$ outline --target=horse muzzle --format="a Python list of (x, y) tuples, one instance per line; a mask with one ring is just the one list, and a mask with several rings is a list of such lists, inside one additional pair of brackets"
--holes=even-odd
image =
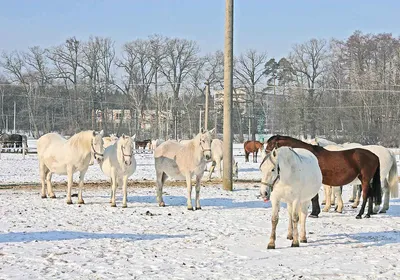
[(130, 166), (132, 163), (132, 161), (130, 160), (125, 160), (124, 162), (126, 166)]

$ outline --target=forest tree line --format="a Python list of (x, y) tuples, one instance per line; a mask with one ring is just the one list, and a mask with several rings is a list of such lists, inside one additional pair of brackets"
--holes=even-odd
[[(197, 42), (181, 38), (170, 38), (154, 34), (145, 39), (140, 39), (125, 43), (120, 50), (116, 50), (114, 42), (111, 38), (92, 37), (85, 41), (70, 37), (61, 45), (48, 48), (33, 46), (24, 51), (3, 52), (0, 59), (1, 131), (12, 128), (14, 101), (17, 106), (17, 129), (30, 131), (36, 137), (51, 130), (69, 134), (85, 129), (104, 129), (106, 133), (136, 133), (138, 138), (187, 138), (198, 132), (200, 113), (204, 106), (206, 83), (211, 87), (209, 127), (217, 126), (218, 132), (222, 132), (222, 107), (214, 98), (214, 92), (223, 89), (223, 52), (219, 51), (203, 56)], [(250, 135), (279, 133), (295, 136), (322, 136), (339, 142), (350, 141), (364, 143), (379, 143), (390, 146), (399, 146), (400, 117), (400, 39), (388, 34), (367, 34), (357, 31), (345, 40), (312, 39), (295, 45), (286, 57), (276, 58), (268, 56), (268, 52), (250, 49), (234, 57), (234, 85), (233, 132), (242, 142), (250, 130)], [(108, 120), (107, 111), (119, 110), (130, 113), (129, 121), (121, 123)]]

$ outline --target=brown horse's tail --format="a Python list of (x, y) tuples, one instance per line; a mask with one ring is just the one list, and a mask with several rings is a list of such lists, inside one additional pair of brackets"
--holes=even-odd
[(372, 195), (375, 205), (380, 205), (382, 201), (381, 187), (380, 172), (380, 167), (379, 164), (375, 172), (372, 183)]

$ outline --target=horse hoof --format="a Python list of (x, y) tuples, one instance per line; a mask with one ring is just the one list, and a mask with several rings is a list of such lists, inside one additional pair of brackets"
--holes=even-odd
[(293, 240), (293, 236), (292, 235), (288, 235), (287, 238), (289, 240)]
[(84, 201), (85, 200), (80, 200), (79, 199), (78, 204), (85, 204)]
[(116, 207), (116, 203), (111, 203), (111, 207)]
[(203, 209), (199, 206), (200, 207), (196, 207), (196, 210), (200, 210)]
[(307, 240), (308, 239), (304, 239), (299, 241), (301, 242), (299, 243), (308, 243)]
[(326, 208), (322, 209), (322, 212), (328, 212), (330, 210), (328, 209), (324, 209)]
[(352, 205), (351, 208), (356, 209), (357, 207), (358, 206)]
[(381, 214), (386, 213), (386, 210), (383, 209), (378, 212)]
[(193, 211), (194, 210), (193, 207), (187, 207), (187, 210), (189, 210)]
[(43, 199), (47, 198), (47, 195), (41, 195), (42, 200)]
[(318, 215), (314, 214), (311, 213), (309, 216), (311, 218), (318, 218)]
[(164, 202), (160, 202), (159, 205), (159, 207), (165, 207), (165, 203)]
[(335, 210), (336, 213), (338, 213), (342, 214), (344, 212), (342, 210), (338, 211), (339, 210)]
[(51, 199), (55, 199), (56, 197), (56, 195), (55, 194), (51, 194), (50, 197)]
[(267, 249), (275, 249), (275, 244), (268, 244)]
[(73, 200), (67, 200), (67, 204), (69, 205), (73, 204), (72, 201)]
[(370, 218), (370, 214), (367, 214), (363, 217), (366, 218)]
[(349, 199), (350, 204), (351, 203), (354, 203), (355, 200), (353, 199)]
[(321, 204), (321, 205), (325, 205), (326, 203), (324, 200)]
[(372, 212), (371, 215), (377, 215), (379, 213), (377, 212)]
[(357, 219), (361, 219), (362, 218), (361, 215), (357, 215), (356, 218)]
[(299, 247), (299, 243), (297, 242), (298, 243), (293, 242), (291, 246), (292, 247)]

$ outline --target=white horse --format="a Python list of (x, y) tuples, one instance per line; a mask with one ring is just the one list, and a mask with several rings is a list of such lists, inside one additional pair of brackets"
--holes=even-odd
[[(373, 153), (379, 158), (380, 166), (380, 174), (382, 190), (383, 190), (382, 194), (384, 198), (383, 201), (383, 205), (380, 213), (385, 213), (389, 208), (389, 203), (390, 195), (393, 199), (398, 197), (398, 177), (397, 164), (396, 159), (394, 154), (386, 148), (382, 146), (376, 145), (369, 145), (363, 146), (359, 144), (355, 143), (349, 143), (342, 145), (329, 145), (324, 147), (325, 149), (333, 151), (351, 149), (356, 148), (360, 148), (371, 151)], [(330, 205), (331, 193), (332, 189), (328, 186), (325, 186), (325, 191), (326, 205), (322, 211), (326, 212), (329, 211)], [(338, 200), (338, 212), (341, 212), (343, 208), (343, 201), (341, 197), (341, 193), (339, 191)], [(374, 205), (374, 212), (376, 213), (379, 211), (380, 205)], [(353, 208), (357, 207), (359, 203), (359, 196), (354, 203)]]
[(187, 191), (187, 210), (193, 210), (191, 197), (192, 187), (191, 180), (194, 174), (196, 177), (196, 209), (201, 209), (200, 202), (200, 181), (204, 173), (206, 162), (211, 159), (211, 145), (213, 129), (199, 134), (196, 137), (185, 144), (181, 144), (175, 141), (166, 141), (156, 148), (154, 152), (156, 173), (157, 193), (157, 201), (160, 206), (165, 206), (162, 196), (162, 191), (164, 183), (168, 177), (180, 180), (186, 179)]
[(91, 130), (79, 132), (67, 140), (57, 133), (48, 133), (39, 138), (37, 142), (37, 151), (39, 162), (40, 174), (42, 186), (41, 194), (42, 198), (46, 198), (45, 185), (45, 179), (47, 184), (47, 193), (51, 198), (55, 198), (51, 182), (52, 174), (68, 175), (67, 204), (72, 204), (71, 195), (71, 190), (73, 182), (73, 174), (79, 171), (79, 183), (78, 204), (84, 204), (82, 197), (82, 190), (84, 177), (92, 157), (102, 162), (104, 149), (102, 137), (104, 132), (97, 133), (94, 131)]
[(164, 142), (164, 140), (160, 139), (154, 139), (156, 140), (152, 140), (151, 143), (150, 149), (155, 150), (160, 144)]
[[(217, 168), (219, 178), (223, 179), (222, 178), (222, 165), (221, 163), (223, 159), (223, 142), (219, 139), (213, 139), (211, 145), (211, 158), (212, 164), (209, 173), (208, 180), (211, 180), (211, 176), (216, 166)], [(233, 178), (238, 178), (238, 163), (236, 163), (233, 157), (232, 161), (233, 167), (232, 165), (232, 170)]]
[(300, 218), (301, 231), (300, 232), (300, 242), (307, 243), (306, 232), (306, 220), (308, 208), (311, 200), (318, 192), (322, 183), (322, 174), (316, 157), (312, 153), (305, 149), (297, 148), (282, 147), (275, 149), (265, 157), (260, 166), (262, 176), (260, 194), (264, 201), (271, 199), (272, 209), (272, 229), (268, 249), (275, 249), (276, 232), (279, 216), (280, 201), (286, 202), (289, 216), (288, 239), (292, 240), (292, 247), (299, 247), (299, 238), (297, 226)]
[(107, 147), (114, 144), (118, 139), (118, 137), (114, 134), (109, 134), (111, 135), (107, 137), (103, 137), (104, 148), (108, 148)]
[(117, 142), (110, 146), (105, 149), (104, 154), (104, 158), (100, 166), (104, 174), (110, 177), (112, 190), (111, 193), (111, 207), (116, 207), (115, 196), (117, 187), (122, 185), (123, 191), (123, 199), (122, 208), (127, 208), (127, 182), (129, 177), (135, 172), (136, 168), (136, 161), (134, 155), (133, 142), (134, 144), (135, 135), (131, 137), (122, 135)]

